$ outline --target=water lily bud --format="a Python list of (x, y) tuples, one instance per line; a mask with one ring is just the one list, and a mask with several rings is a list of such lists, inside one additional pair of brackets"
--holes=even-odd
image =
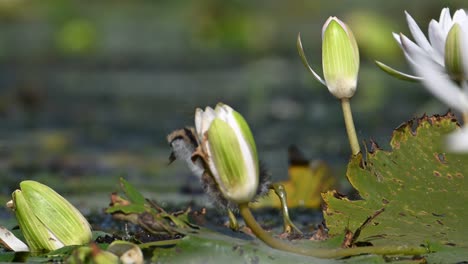
[(447, 37), (445, 44), (445, 64), (447, 72), (454, 81), (460, 82), (467, 78), (464, 76), (464, 72), (462, 60), (462, 50), (461, 45), (462, 47), (461, 41), (462, 33), (461, 26), (457, 23), (455, 23), (450, 30)]
[(237, 112), (227, 105), (219, 103), (214, 110), (208, 106), (205, 110), (197, 109), (195, 117), (196, 131), (200, 139), (201, 146), (205, 161), (224, 198), (237, 204), (241, 203), (250, 202), (256, 194), (259, 183), (259, 163), (255, 143), (249, 127), (244, 118)]
[(351, 98), (354, 94), (356, 90), (359, 67), (359, 53), (356, 41), (351, 31), (348, 26), (336, 17), (330, 17), (323, 26), (322, 33), (322, 62), (325, 82), (330, 92), (336, 97), (340, 99), (345, 98)]
[(121, 263), (125, 262), (119, 262), (119, 257), (111, 252), (100, 249), (99, 246), (93, 243), (89, 246), (82, 246), (75, 249), (67, 259), (65, 263), (70, 264), (80, 264), (84, 263), (99, 264), (106, 264)]
[(12, 195), (13, 201), (13, 208), (20, 228), (31, 251), (48, 251), (53, 250), (70, 245), (80, 245), (88, 243), (92, 237), (90, 225), (80, 212), (64, 198), (47, 186), (35, 181), (21, 181), (19, 190), (14, 191)]

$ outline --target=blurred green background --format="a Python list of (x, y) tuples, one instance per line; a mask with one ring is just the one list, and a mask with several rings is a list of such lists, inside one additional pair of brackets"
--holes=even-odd
[(305, 70), (297, 54), (295, 43), (297, 34), (301, 32), (306, 54), (316, 70), (321, 73), (321, 26), (330, 15), (337, 16), (350, 25), (360, 46), (361, 64), (358, 90), (351, 102), (360, 140), (375, 139), (385, 150), (393, 129), (405, 121), (423, 114), (445, 113), (448, 109), (429, 95), (420, 84), (396, 80), (377, 69), (373, 62), (377, 59), (402, 70), (409, 70), (391, 32), (409, 34), (403, 10), (410, 12), (426, 34), (429, 19), (438, 17), (442, 8), (448, 6), (453, 11), (464, 6), (467, 1), (374, 1), (370, 0), (350, 1), (239, 1), (204, 0), (196, 1), (117, 1), (5, 0), (0, 2), (0, 199), (3, 204), (22, 179), (35, 179), (49, 185), (73, 200), (84, 208), (98, 208), (108, 204), (107, 195), (117, 189), (117, 178), (123, 176), (154, 198), (175, 202), (180, 196), (180, 186), (189, 183), (196, 186), (185, 164), (178, 162), (168, 166), (169, 148), (165, 138), (172, 130), (193, 124), (194, 109), (222, 101), (240, 111), (251, 125), (261, 158), (272, 174), (273, 179), (287, 179), (287, 147), (295, 143), (310, 159), (323, 159), (333, 166), (338, 177), (344, 178), (345, 165), (350, 154), (339, 102)]

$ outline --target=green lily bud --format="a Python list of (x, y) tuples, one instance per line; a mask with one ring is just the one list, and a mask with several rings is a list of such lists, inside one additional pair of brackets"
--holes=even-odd
[(356, 90), (359, 67), (359, 53), (356, 41), (351, 31), (348, 26), (336, 17), (330, 17), (323, 26), (322, 33), (322, 58), (323, 70), (325, 82), (330, 92), (336, 97), (340, 99), (345, 98), (351, 98), (354, 94)]
[(359, 67), (359, 53), (357, 44), (352, 32), (347, 25), (336, 17), (330, 17), (325, 23), (322, 29), (322, 61), (324, 77), (323, 80), (312, 68), (309, 64), (305, 55), (301, 40), (300, 33), (297, 39), (297, 48), (301, 59), (303, 63), (315, 79), (327, 87), (330, 92), (339, 99), (347, 99), (352, 97), (356, 90)]
[(464, 70), (462, 60), (462, 54), (461, 42), (462, 32), (461, 27), (458, 23), (454, 23), (447, 36), (445, 44), (445, 66), (447, 72), (454, 81), (460, 82), (467, 78), (464, 75)]
[(12, 195), (13, 201), (13, 207), (18, 223), (28, 245), (33, 252), (54, 250), (69, 245), (80, 245), (88, 243), (92, 237), (90, 225), (80, 212), (64, 198), (47, 186), (35, 181), (21, 181), (19, 190), (14, 191)]
[(83, 246), (76, 248), (68, 258), (67, 258), (65, 263), (70, 264), (80, 264), (84, 263), (97, 264), (108, 264), (119, 263), (119, 257), (111, 252), (100, 249), (96, 244), (92, 244), (89, 246)]
[(249, 202), (255, 197), (259, 183), (259, 163), (254, 139), (247, 123), (243, 117), (237, 112), (227, 105), (219, 103), (214, 110), (208, 106), (204, 111), (200, 109), (196, 109), (195, 119), (196, 131), (200, 141), (204, 159), (224, 198), (237, 204), (242, 203)]

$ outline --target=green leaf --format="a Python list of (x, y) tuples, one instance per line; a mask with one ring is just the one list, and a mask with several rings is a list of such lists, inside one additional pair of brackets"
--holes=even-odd
[(112, 214), (115, 219), (127, 221), (140, 225), (144, 223), (142, 227), (151, 233), (160, 233), (160, 232), (172, 234), (178, 233), (177, 229), (180, 228), (190, 227), (187, 216), (189, 211), (189, 209), (183, 213), (177, 212), (177, 215), (168, 213), (153, 201), (144, 198), (131, 184), (123, 179), (121, 179), (121, 187), (124, 192), (129, 192), (133, 193), (135, 201), (144, 203), (134, 203), (130, 200), (123, 199), (121, 196), (114, 192), (111, 198), (111, 202), (109, 207), (105, 209), (105, 213)]
[(15, 258), (15, 254), (17, 253), (13, 252), (4, 252), (0, 251), (0, 262), (12, 262)]
[[(441, 144), (446, 134), (458, 128), (453, 115), (449, 113), (444, 116), (424, 117), (418, 120), (417, 128), (413, 131), (411, 121), (405, 124), (395, 130), (391, 142), (392, 151), (384, 151), (379, 149), (366, 153), (366, 160), (360, 155), (353, 157), (348, 166), (347, 177), (362, 198), (362, 200), (351, 201), (332, 192), (322, 194), (326, 204), (324, 215), (330, 235), (342, 234), (346, 228), (353, 231), (360, 227), (366, 219), (380, 209), (385, 210), (362, 229), (357, 241), (371, 243), (375, 245), (406, 245), (413, 246), (436, 243), (442, 246), (433, 250), (448, 257), (444, 262), (456, 262), (468, 259), (468, 211), (466, 207), (468, 203), (468, 155), (446, 153)], [(432, 254), (428, 258), (438, 258)], [(456, 251), (457, 255), (449, 253)]]
[(59, 249), (46, 253), (40, 256), (51, 258), (49, 259), (58, 258), (63, 258), (63, 257), (68, 255), (75, 249), (79, 247), (79, 245), (73, 245), (69, 246), (65, 246)]
[(141, 205), (145, 204), (146, 201), (145, 198), (136, 188), (123, 178), (120, 178), (120, 181), (121, 187), (126, 196), (132, 203)]
[(144, 205), (136, 204), (130, 204), (128, 205), (114, 205), (108, 208), (107, 208), (105, 212), (111, 214), (117, 212), (122, 212), (126, 214), (137, 213), (142, 213), (146, 211), (147, 210)]
[[(297, 264), (302, 263), (315, 263), (319, 264), (330, 263), (386, 263), (386, 261), (382, 256), (371, 255), (357, 256), (350, 259), (337, 260), (329, 259), (322, 259), (299, 255), (274, 249), (255, 239), (242, 239), (214, 232), (204, 228), (202, 228), (196, 232), (190, 232), (173, 247), (156, 247), (153, 253), (152, 262), (163, 263), (293, 263)], [(337, 240), (333, 239), (325, 242), (309, 241), (296, 241), (296, 243), (301, 243), (306, 244), (311, 247), (327, 247), (331, 248), (336, 247), (336, 242), (340, 243), (341, 237)]]
[(92, 241), (94, 241), (99, 237), (103, 237), (107, 235), (110, 236), (112, 236), (112, 234), (107, 232), (97, 230), (93, 230), (95, 231), (92, 231)]
[(439, 248), (437, 252), (433, 254), (430, 254), (426, 257), (427, 263), (464, 263), (468, 260), (467, 251), (466, 247), (448, 247), (447, 246)]

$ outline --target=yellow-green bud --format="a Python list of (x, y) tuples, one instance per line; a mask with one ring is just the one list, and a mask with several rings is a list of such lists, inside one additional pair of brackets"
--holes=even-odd
[[(101, 264), (108, 264), (119, 263), (119, 257), (111, 252), (100, 249), (96, 244), (92, 244), (89, 246), (82, 246), (75, 249), (67, 259), (65, 263), (70, 264), (80, 264), (84, 263)], [(132, 263), (131, 261), (126, 263)], [(125, 263), (127, 262), (122, 262)]]
[(462, 33), (461, 26), (457, 23), (455, 23), (450, 30), (447, 37), (445, 44), (445, 67), (447, 72), (454, 81), (460, 82), (467, 78), (464, 75), (464, 71), (462, 59), (462, 53), (463, 51), (461, 47), (462, 46), (461, 41)]
[(230, 107), (220, 103), (214, 110), (208, 106), (205, 110), (197, 109), (195, 117), (196, 130), (200, 140), (202, 149), (205, 156), (205, 161), (224, 198), (237, 204), (241, 203), (250, 202), (256, 194), (259, 183), (259, 163), (254, 139), (247, 123), (241, 115)]
[(13, 201), (13, 207), (18, 223), (28, 245), (33, 252), (54, 250), (69, 245), (80, 245), (88, 243), (91, 239), (92, 235), (89, 223), (78, 210), (65, 199), (49, 187), (38, 182), (29, 180), (20, 182), (20, 190), (14, 191), (12, 195)]
[(356, 90), (359, 67), (359, 53), (356, 41), (351, 31), (348, 26), (336, 17), (330, 17), (323, 26), (322, 33), (322, 60), (325, 83), (331, 93), (336, 97), (340, 99), (345, 98), (351, 98), (354, 94)]

